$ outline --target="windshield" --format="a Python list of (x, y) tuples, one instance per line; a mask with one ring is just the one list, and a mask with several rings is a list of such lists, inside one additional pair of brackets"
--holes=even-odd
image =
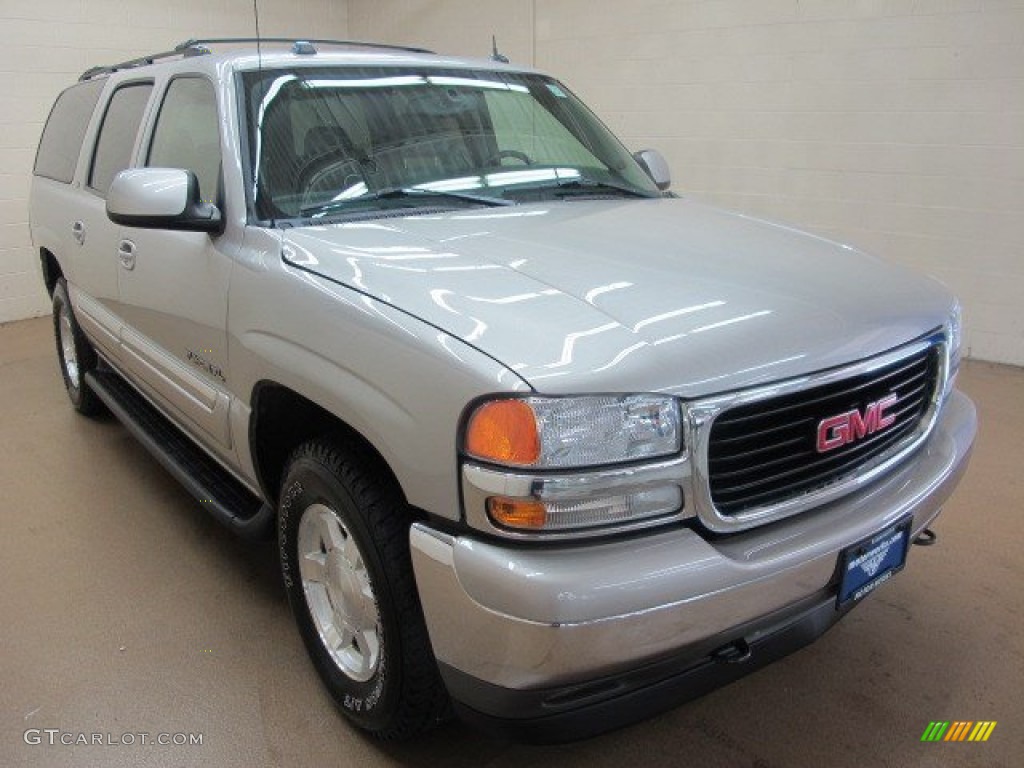
[(430, 209), (520, 202), (583, 195), (655, 197), (661, 193), (624, 147), (577, 98), (556, 81), (542, 76), (490, 71), (380, 67), (334, 68), (250, 71), (242, 75), (250, 152), (250, 191), (257, 220), (308, 220), (380, 213), (395, 209)]

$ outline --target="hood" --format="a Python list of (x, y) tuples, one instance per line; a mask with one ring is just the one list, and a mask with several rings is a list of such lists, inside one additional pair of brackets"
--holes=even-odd
[(919, 337), (945, 323), (953, 300), (937, 283), (847, 247), (787, 227), (679, 199), (601, 201), (578, 200), (343, 223), (285, 231), (284, 257), (289, 263), (382, 300), (440, 328), (498, 359), (540, 392), (663, 391), (691, 398), (787, 378), (863, 359)]

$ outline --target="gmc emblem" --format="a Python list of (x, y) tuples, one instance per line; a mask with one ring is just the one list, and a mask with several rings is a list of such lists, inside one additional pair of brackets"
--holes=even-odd
[(824, 419), (817, 426), (817, 451), (822, 454), (861, 439), (869, 435), (887, 428), (896, 422), (896, 416), (885, 412), (899, 400), (898, 394), (892, 394), (880, 400), (867, 405), (862, 416), (859, 410), (853, 410)]

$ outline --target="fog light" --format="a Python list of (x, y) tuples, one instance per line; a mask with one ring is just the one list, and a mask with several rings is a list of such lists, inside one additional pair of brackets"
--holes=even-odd
[(612, 526), (675, 513), (682, 505), (682, 493), (678, 486), (672, 485), (620, 495), (584, 499), (554, 500), (518, 499), (491, 496), (487, 501), (488, 515), (496, 525), (507, 528), (528, 531), (561, 531)]
[(539, 501), (492, 497), (487, 501), (489, 515), (494, 522), (505, 527), (530, 530), (543, 530), (547, 519), (547, 511), (545, 505)]

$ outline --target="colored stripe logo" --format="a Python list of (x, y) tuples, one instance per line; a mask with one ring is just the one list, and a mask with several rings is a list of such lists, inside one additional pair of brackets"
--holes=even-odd
[(931, 721), (920, 738), (922, 742), (952, 741), (957, 742), (969, 741), (978, 742), (988, 741), (997, 723), (996, 721)]

